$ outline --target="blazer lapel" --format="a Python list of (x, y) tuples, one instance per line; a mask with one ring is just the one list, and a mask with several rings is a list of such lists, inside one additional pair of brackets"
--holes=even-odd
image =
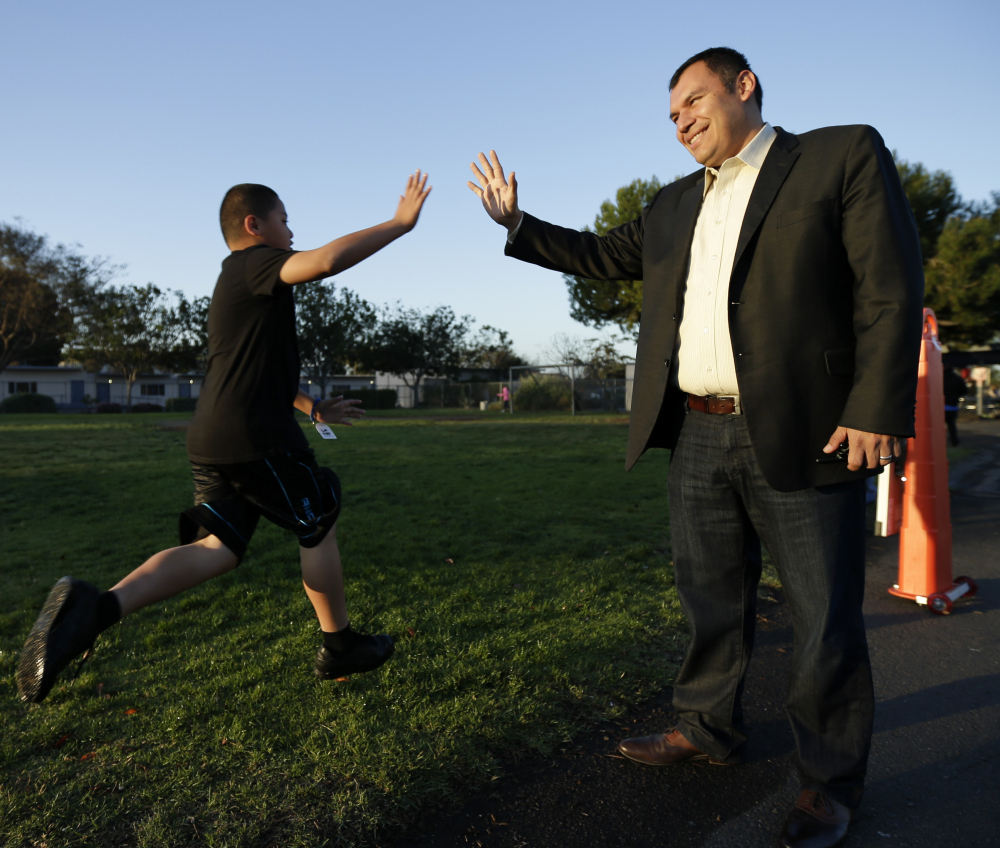
[(754, 186), (744, 217), (733, 262), (734, 271), (738, 266), (746, 248), (761, 224), (783, 183), (799, 155), (794, 149), (799, 144), (796, 136), (777, 127), (778, 136), (774, 141), (766, 157)]
[(680, 312), (683, 301), (686, 278), (694, 232), (703, 199), (704, 187), (704, 175), (682, 195), (677, 211), (677, 237), (674, 244), (685, 245), (686, 249), (675, 253), (674, 267), (670, 271), (668, 278), (675, 285), (676, 305), (675, 312)]

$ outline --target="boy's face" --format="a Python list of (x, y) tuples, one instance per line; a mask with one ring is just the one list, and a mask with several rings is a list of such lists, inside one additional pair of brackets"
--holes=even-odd
[(287, 213), (280, 198), (275, 207), (265, 219), (253, 218), (255, 225), (255, 235), (261, 239), (261, 243), (273, 248), (286, 249), (291, 249), (293, 234), (287, 224)]

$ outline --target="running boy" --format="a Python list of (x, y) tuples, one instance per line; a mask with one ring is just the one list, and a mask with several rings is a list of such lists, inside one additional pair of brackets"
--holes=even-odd
[(293, 412), (296, 408), (320, 424), (348, 424), (364, 414), (357, 401), (338, 398), (318, 402), (300, 389), (293, 286), (335, 275), (367, 258), (414, 228), (430, 188), (419, 170), (410, 176), (393, 219), (305, 252), (291, 251), (292, 237), (283, 203), (272, 189), (256, 184), (241, 184), (227, 191), (220, 212), (222, 231), (231, 255), (224, 260), (209, 311), (209, 365), (186, 442), (195, 482), (195, 506), (180, 515), (180, 546), (157, 553), (104, 593), (88, 582), (64, 576), (53, 587), (21, 653), (16, 676), (21, 699), (35, 704), (45, 699), (60, 672), (77, 656), (90, 649), (99, 634), (125, 616), (232, 570), (241, 560), (261, 515), (298, 536), (303, 585), (323, 630), (323, 642), (315, 661), (315, 674), (324, 679), (374, 670), (394, 653), (391, 637), (356, 634), (349, 625), (335, 526), (341, 503), (340, 481), (332, 471), (318, 466)]

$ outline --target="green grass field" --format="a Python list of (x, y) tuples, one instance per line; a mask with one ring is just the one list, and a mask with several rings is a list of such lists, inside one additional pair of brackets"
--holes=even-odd
[(242, 566), (230, 575), (131, 617), (105, 634), (75, 680), (68, 672), (43, 705), (28, 708), (17, 700), (14, 673), (21, 645), (52, 582), (67, 573), (107, 587), (154, 551), (175, 544), (177, 516), (192, 496), (179, 414), (127, 416), (1, 416), (0, 647), (0, 841), (5, 846), (271, 846), (368, 845), (388, 842), (425, 804), (459, 798), (503, 773), (510, 762), (557, 749), (574, 734), (648, 696), (671, 679), (686, 638), (670, 570), (665, 451), (648, 454), (629, 475), (623, 469), (626, 427), (622, 416), (456, 416), (457, 422), (404, 416), (377, 416), (325, 443), (309, 430), (319, 461), (336, 469), (343, 482), (345, 507), (338, 529), (354, 626), (395, 635), (398, 653), (382, 670), (341, 683), (319, 682), (312, 675), (312, 658), (320, 643), (318, 624), (301, 590), (295, 540), (263, 521)]

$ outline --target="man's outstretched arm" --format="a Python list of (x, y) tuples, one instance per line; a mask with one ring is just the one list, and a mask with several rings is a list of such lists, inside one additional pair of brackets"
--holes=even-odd
[(470, 181), (466, 184), (480, 198), (487, 213), (496, 222), (508, 230), (507, 254), (528, 262), (565, 273), (605, 280), (642, 278), (642, 245), (644, 229), (643, 217), (613, 230), (604, 236), (555, 226), (523, 213), (518, 206), (516, 174), (512, 171), (508, 181), (495, 151), (491, 151), (488, 159), (482, 152), (471, 166), (476, 182)]
[(359, 263), (415, 227), (423, 204), (432, 187), (426, 187), (427, 175), (418, 170), (415, 175), (409, 175), (405, 192), (401, 197), (394, 217), (388, 221), (337, 239), (317, 249), (297, 253), (289, 258), (282, 267), (280, 277), (283, 282), (292, 285), (320, 279), (337, 274)]

